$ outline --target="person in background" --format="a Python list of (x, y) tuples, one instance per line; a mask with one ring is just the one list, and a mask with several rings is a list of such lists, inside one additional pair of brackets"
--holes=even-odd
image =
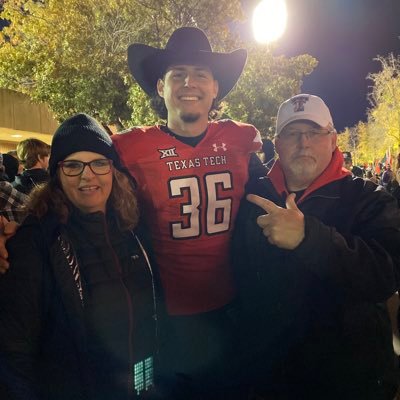
[(20, 192), (15, 189), (8, 180), (8, 177), (5, 172), (5, 168), (3, 164), (4, 160), (3, 158), (7, 154), (0, 154), (0, 216), (5, 217), (9, 221), (14, 221), (18, 223), (22, 222), (26, 214), (24, 206), (27, 200), (27, 196)]
[(320, 97), (307, 94), (300, 94), (289, 99), (280, 106), (277, 117), (275, 146), (278, 158), (267, 177), (254, 181), (247, 189), (247, 199), (243, 200), (236, 222), (232, 248), (236, 279), (239, 290), (240, 317), (243, 345), (241, 353), (241, 363), (245, 381), (254, 387), (261, 398), (287, 400), (352, 400), (357, 399), (380, 400), (393, 400), (399, 384), (399, 375), (392, 344), (392, 333), (386, 302), (398, 289), (400, 272), (400, 212), (394, 198), (369, 181), (352, 177), (350, 171), (343, 168), (343, 157), (336, 144), (337, 136), (329, 109)]
[(395, 176), (391, 168), (391, 165), (389, 164), (388, 163), (382, 175), (380, 180), (380, 184), (386, 189), (389, 190), (390, 188), (391, 183), (395, 178)]
[(355, 177), (364, 178), (364, 172), (363, 168), (362, 168), (358, 166), (353, 166), (351, 170), (353, 176)]
[(21, 174), (16, 176), (13, 185), (17, 190), (26, 194), (29, 194), (32, 189), (40, 184), (45, 183), (49, 180), (49, 175), (47, 171), (50, 153), (50, 146), (39, 139), (31, 138), (21, 141), (17, 146), (17, 154), (20, 161), (24, 168), (24, 170)]
[(63, 122), (53, 136), (51, 157), (49, 162), (50, 180), (32, 192), (28, 206), (29, 214), (15, 235), (7, 243), (11, 268), (0, 278), (0, 399), (5, 400), (42, 400), (127, 400), (152, 398), (153, 358), (156, 352), (156, 315), (153, 271), (143, 245), (136, 232), (139, 216), (136, 195), (129, 179), (120, 171), (121, 167), (110, 137), (93, 118), (85, 114), (77, 114)]
[(254, 163), (252, 168), (254, 172), (250, 178), (258, 179), (258, 177), (264, 176), (268, 173), (272, 166), (275, 160), (275, 151), (273, 142), (269, 139), (262, 139), (262, 146), (260, 150), (257, 154), (259, 159), (261, 160), (262, 164), (258, 164)]
[(6, 154), (10, 155), (16, 159), (18, 160), (19, 165), (18, 169), (18, 173), (15, 175), (18, 175), (22, 173), (23, 171), (23, 166), (20, 161), (17, 155), (17, 151), (15, 150), (11, 150), (6, 153)]
[(11, 183), (15, 180), (15, 176), (18, 175), (20, 166), (18, 159), (11, 155), (6, 153), (7, 154), (3, 154), (3, 164), (5, 168), (5, 173), (7, 176), (7, 180)]
[(374, 174), (372, 170), (371, 171), (370, 169), (366, 171), (366, 179), (367, 179), (376, 184), (379, 184), (379, 176), (376, 175), (378, 174)]
[(350, 152), (346, 151), (344, 151), (343, 153), (342, 151), (343, 159), (343, 167), (349, 171), (352, 171), (352, 167), (353, 165), (352, 160), (352, 156)]
[(271, 169), (273, 164), (275, 160), (275, 150), (274, 143), (269, 139), (263, 139), (262, 144), (262, 151), (264, 155), (263, 160), (263, 164), (267, 169), (268, 172)]
[(400, 184), (400, 152), (397, 156), (396, 160), (395, 173), (395, 177), (398, 183)]
[(343, 163), (343, 167), (352, 173), (353, 177), (358, 177), (363, 178), (364, 176), (364, 172), (363, 168), (360, 167), (355, 165), (353, 167), (352, 157), (351, 153), (347, 151), (343, 152), (342, 151), (343, 159), (344, 159)]

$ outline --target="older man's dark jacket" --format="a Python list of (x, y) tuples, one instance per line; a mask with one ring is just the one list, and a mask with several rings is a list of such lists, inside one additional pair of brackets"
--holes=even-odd
[[(244, 199), (237, 219), (233, 245), (233, 256), (241, 306), (241, 321), (243, 348), (241, 353), (243, 374), (249, 383), (257, 386), (261, 393), (279, 394), (279, 399), (393, 399), (398, 380), (390, 326), (385, 301), (397, 290), (400, 262), (400, 215), (394, 198), (369, 181), (340, 175), (337, 171), (315, 190), (299, 196), (298, 207), (305, 216), (305, 238), (295, 250), (284, 250), (270, 244), (256, 223), (256, 217), (266, 212)], [(279, 206), (284, 207), (287, 193), (281, 172), (280, 179), (266, 177), (250, 184), (247, 191), (271, 200)]]

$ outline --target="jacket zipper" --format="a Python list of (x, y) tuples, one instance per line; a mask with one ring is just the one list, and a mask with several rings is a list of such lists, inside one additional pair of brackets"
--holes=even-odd
[[(139, 245), (141, 251), (145, 259), (146, 263), (146, 265), (149, 271), (151, 276), (153, 300), (153, 304), (154, 310), (153, 319), (157, 322), (158, 321), (157, 312), (156, 294), (155, 287), (154, 276), (153, 271), (148, 255), (141, 242), (137, 235), (132, 232), (131, 233)], [(157, 338), (158, 336), (158, 326), (156, 322), (156, 336)]]
[(103, 216), (103, 220), (105, 233), (106, 242), (110, 249), (114, 260), (115, 267), (119, 273), (120, 281), (124, 290), (126, 296), (128, 308), (129, 316), (129, 338), (128, 342), (129, 356), (129, 362), (128, 385), (128, 397), (131, 397), (131, 395), (134, 391), (132, 375), (133, 372), (132, 369), (134, 367), (133, 358), (133, 348), (132, 344), (133, 338), (133, 308), (132, 301), (130, 296), (129, 291), (124, 282), (122, 278), (122, 269), (118, 258), (111, 244), (109, 237), (108, 227), (106, 221), (105, 216)]

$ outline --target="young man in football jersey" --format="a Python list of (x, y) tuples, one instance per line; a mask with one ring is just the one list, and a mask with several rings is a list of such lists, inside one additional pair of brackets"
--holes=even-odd
[[(260, 134), (253, 126), (229, 120), (211, 121), (210, 115), (218, 101), (225, 97), (234, 86), (239, 78), (246, 61), (246, 51), (241, 49), (228, 53), (214, 53), (206, 36), (200, 29), (185, 27), (173, 32), (164, 50), (141, 44), (130, 45), (128, 52), (128, 63), (134, 78), (149, 96), (161, 116), (167, 120), (167, 125), (135, 128), (113, 136), (114, 143), (123, 163), (136, 181), (143, 217), (149, 228), (166, 304), (168, 332), (167, 346), (162, 348), (165, 369), (171, 372), (173, 387), (179, 377), (179, 393), (173, 393), (173, 397), (193, 398), (193, 393), (201, 393), (202, 398), (227, 398), (223, 385), (229, 386), (229, 369), (233, 367), (235, 343), (234, 308), (233, 302), (236, 294), (229, 257), (229, 244), (234, 221), (249, 173), (250, 156), (261, 146)], [(182, 381), (189, 392), (182, 391)]]

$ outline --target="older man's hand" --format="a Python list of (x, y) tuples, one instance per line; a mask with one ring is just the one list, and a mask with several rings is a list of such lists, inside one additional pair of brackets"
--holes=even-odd
[(305, 236), (304, 221), (304, 215), (298, 208), (295, 202), (295, 194), (293, 193), (287, 197), (286, 204), (286, 208), (279, 207), (273, 202), (260, 196), (251, 194), (247, 195), (247, 200), (257, 205), (268, 213), (257, 218), (257, 223), (263, 231), (263, 233), (271, 244), (283, 249), (293, 250), (301, 243)]
[(3, 217), (0, 217), (0, 274), (4, 273), (9, 269), (9, 264), (7, 260), (8, 256), (8, 253), (6, 249), (6, 241), (15, 234), (18, 227), (18, 225), (16, 222), (10, 221)]

